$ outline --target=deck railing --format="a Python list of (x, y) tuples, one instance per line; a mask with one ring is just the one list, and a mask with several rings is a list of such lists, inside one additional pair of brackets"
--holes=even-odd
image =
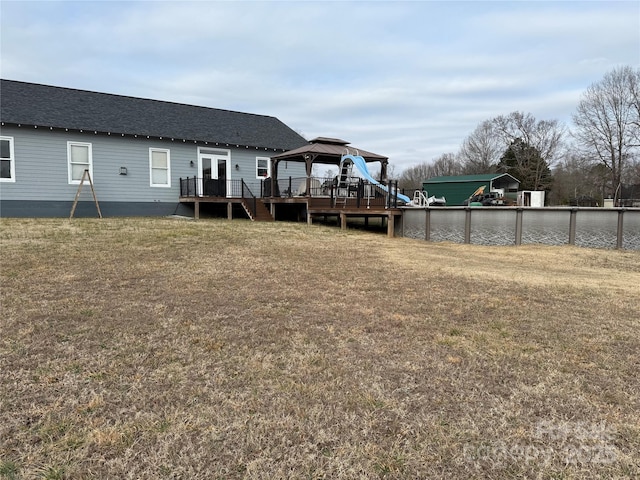
[[(257, 198), (290, 198), (299, 197), (328, 198), (333, 208), (347, 205), (358, 208), (377, 207), (395, 208), (399, 205), (396, 195), (390, 194), (378, 185), (360, 179), (340, 187), (333, 178), (301, 177), (290, 177), (274, 180), (273, 185), (270, 178), (247, 183), (242, 179), (204, 179), (196, 177), (180, 178), (180, 197), (201, 197), (242, 198), (255, 200)], [(393, 192), (398, 191), (397, 182), (390, 182), (387, 187)], [(252, 193), (259, 190), (259, 196)]]
[(257, 210), (257, 199), (255, 195), (251, 191), (246, 183), (241, 179), (241, 187), (242, 197), (247, 207), (250, 211), (252, 218), (255, 218)]
[(243, 193), (246, 183), (241, 179), (205, 179), (197, 177), (189, 177), (185, 178), (180, 178), (180, 197), (200, 197), (243, 198)]
[(194, 175), (194, 177), (180, 178), (180, 197), (193, 197), (197, 196), (197, 179)]
[[(337, 182), (334, 178), (304, 177), (289, 177), (278, 179), (273, 182), (274, 188), (273, 196), (271, 190), (271, 178), (264, 179), (260, 197), (267, 198), (274, 197), (287, 198), (300, 197), (327, 198), (331, 199), (331, 205), (335, 206), (339, 204), (348, 202), (359, 208), (367, 206), (378, 206), (390, 208), (395, 208), (399, 205), (396, 195), (390, 195), (380, 186), (361, 179), (339, 187)], [(397, 182), (389, 182), (388, 185), (392, 192), (398, 191)], [(383, 184), (386, 188), (388, 184)]]

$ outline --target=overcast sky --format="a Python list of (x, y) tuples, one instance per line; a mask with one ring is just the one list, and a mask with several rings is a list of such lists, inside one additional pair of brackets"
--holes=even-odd
[(530, 113), (540, 120), (556, 119), (569, 125), (582, 92), (612, 69), (620, 65), (640, 66), (640, 1), (447, 1), (266, 2), (172, 1), (119, 2), (115, 1), (48, 2), (0, 1), (1, 78), (178, 102), (275, 116), (308, 139), (320, 136), (339, 137), (362, 149), (388, 156), (396, 172), (456, 150), (481, 121), (515, 111)]

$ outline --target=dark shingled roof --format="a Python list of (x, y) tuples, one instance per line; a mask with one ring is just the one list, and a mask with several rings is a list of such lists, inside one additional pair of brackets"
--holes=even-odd
[(154, 100), (1, 79), (0, 88), (0, 120), (5, 123), (101, 132), (106, 133), (158, 137), (281, 150), (285, 151), (297, 148), (308, 143), (302, 136), (274, 117)]

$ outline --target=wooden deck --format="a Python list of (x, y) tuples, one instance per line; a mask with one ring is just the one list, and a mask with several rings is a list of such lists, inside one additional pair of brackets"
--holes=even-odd
[(273, 197), (256, 199), (256, 215), (251, 215), (251, 209), (246, 203), (247, 199), (228, 197), (189, 196), (179, 198), (180, 203), (194, 203), (194, 218), (200, 219), (200, 204), (227, 204), (227, 219), (233, 219), (233, 205), (241, 205), (250, 218), (255, 221), (272, 221), (277, 217), (276, 212), (280, 206), (299, 206), (301, 212), (305, 213), (307, 223), (311, 225), (314, 219), (336, 217), (342, 229), (346, 229), (349, 218), (363, 218), (366, 226), (370, 218), (376, 218), (387, 219), (387, 235), (393, 237), (396, 217), (402, 217), (402, 210), (398, 208), (387, 208), (379, 198), (368, 202), (364, 199), (360, 200), (359, 205), (355, 198), (341, 199), (336, 200), (326, 197)]
[(321, 217), (325, 218), (333, 216), (338, 218), (342, 229), (347, 229), (348, 218), (363, 218), (367, 226), (369, 218), (376, 218), (387, 219), (387, 235), (393, 237), (396, 217), (402, 217), (402, 210), (397, 208), (388, 208), (381, 202), (368, 202), (361, 201), (359, 207), (356, 203), (354, 198), (343, 203), (341, 199), (333, 205), (321, 198), (310, 198), (307, 208), (307, 223), (312, 224), (314, 218)]
[(256, 199), (255, 206), (255, 210), (249, 203), (253, 199), (248, 199), (229, 197), (199, 196), (191, 196), (187, 197), (179, 197), (179, 203), (190, 203), (194, 205), (194, 217), (196, 220), (200, 218), (200, 210), (201, 204), (226, 204), (228, 219), (233, 219), (233, 209), (234, 205), (241, 206), (252, 221), (273, 221), (274, 219), (269, 211), (260, 199)]

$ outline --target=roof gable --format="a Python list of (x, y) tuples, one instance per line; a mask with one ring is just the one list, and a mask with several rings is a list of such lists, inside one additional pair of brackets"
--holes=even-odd
[(36, 84), (2, 79), (1, 84), (1, 121), (5, 123), (91, 131), (106, 133), (189, 140), (286, 151), (307, 144), (304, 138), (275, 117), (148, 99)]
[(309, 143), (315, 144), (313, 143), (330, 144), (344, 146), (348, 145), (350, 142), (340, 139), (328, 137), (318, 137), (309, 141)]
[(505, 173), (495, 173), (493, 174), (465, 175), (453, 176), (447, 176), (433, 177), (426, 180), (425, 179), (425, 183), (453, 183), (476, 182), (489, 182), (505, 176), (510, 177), (514, 181), (519, 183), (519, 180), (509, 174)]

